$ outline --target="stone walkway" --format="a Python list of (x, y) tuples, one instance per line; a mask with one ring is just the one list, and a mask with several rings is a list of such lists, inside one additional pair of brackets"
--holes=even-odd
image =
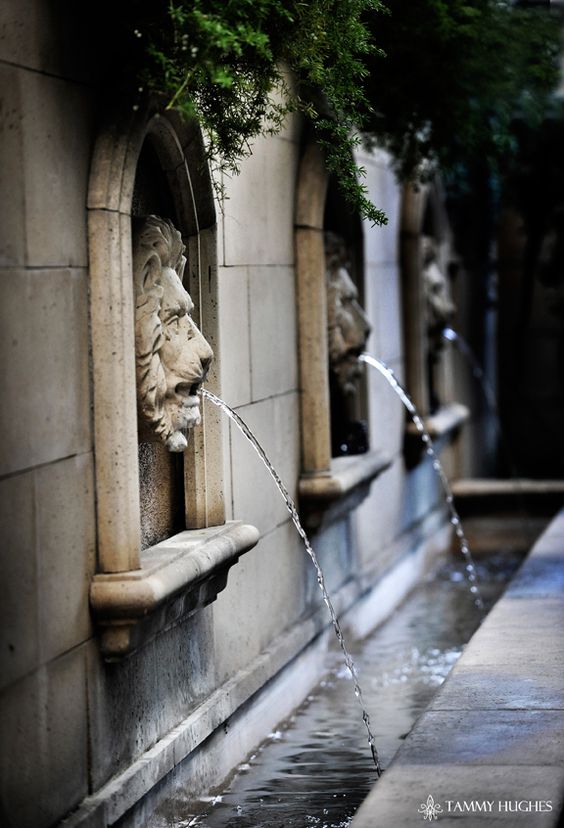
[(447, 826), (494, 826), (540, 828), (557, 825), (564, 801), (564, 509), (539, 539), (509, 587), (469, 643), (450, 676), (405, 741), (390, 766), (356, 814), (350, 828), (401, 828), (426, 824), (425, 820)]

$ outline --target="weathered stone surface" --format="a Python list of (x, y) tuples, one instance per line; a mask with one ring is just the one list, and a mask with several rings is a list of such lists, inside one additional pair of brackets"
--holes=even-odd
[[(356, 828), (382, 823), (397, 826), (412, 825), (417, 813), (423, 813), (429, 796), (442, 807), (441, 824), (454, 825), (463, 817), (478, 825), (486, 814), (449, 811), (453, 801), (476, 802), (492, 801), (492, 812), (487, 814), (488, 824), (509, 825), (522, 816), (525, 824), (557, 826), (563, 803), (564, 692), (561, 684), (564, 673), (564, 650), (562, 646), (563, 606), (559, 596), (539, 597), (538, 580), (550, 580), (543, 551), (556, 535), (549, 527), (519, 571), (517, 595), (508, 590), (478, 630), (435, 699), (408, 736), (391, 765), (362, 806), (351, 824)], [(525, 810), (506, 812), (502, 804), (508, 801), (525, 803)], [(538, 812), (538, 802), (551, 803)], [(556, 593), (560, 590), (559, 579), (555, 577)], [(557, 527), (564, 516), (563, 511), (557, 519)]]
[[(398, 766), (411, 765), (461, 765), (468, 766), (491, 765), (564, 766), (564, 759), (561, 748), (564, 737), (564, 710), (487, 710), (484, 705), (483, 709), (464, 711), (428, 711), (421, 716), (395, 762)], [(547, 733), (552, 737), (547, 740)]]
[(357, 150), (355, 155), (366, 170), (366, 177), (365, 182), (370, 192), (377, 193), (377, 206), (385, 211), (388, 219), (388, 224), (378, 227), (371, 226), (369, 222), (364, 222), (364, 254), (366, 265), (375, 265), (379, 267), (396, 263), (398, 258), (398, 247), (400, 192), (397, 186), (397, 181), (390, 165), (390, 159), (386, 152), (376, 150), (373, 154)]
[(37, 522), (39, 626), (42, 658), (48, 661), (88, 639), (92, 629), (88, 601), (90, 580), (95, 570), (95, 526), (92, 455), (86, 454), (43, 467), (35, 471)]
[(86, 213), (86, 195), (90, 163), (92, 115), (90, 93), (87, 87), (76, 85), (42, 74), (27, 72), (21, 75), (23, 153), (25, 158), (24, 169), (26, 221), (26, 263), (31, 266), (83, 267), (87, 265)]
[(86, 795), (88, 787), (87, 762), (86, 687), (83, 650), (79, 648), (14, 684), (2, 693), (0, 709), (0, 772), (3, 802), (9, 804), (10, 823), (22, 828), (48, 828)]
[[(93, 640), (87, 646), (87, 670), (89, 725), (92, 743), (95, 747), (92, 755), (91, 774), (93, 790), (97, 790), (112, 774), (125, 767), (135, 758), (158, 739), (157, 723), (151, 714), (160, 703), (157, 694), (157, 676), (154, 640), (144, 648), (142, 657), (135, 656), (117, 664), (105, 664), (102, 659), (97, 641)], [(115, 699), (123, 699), (122, 703), (116, 703)]]
[(0, 430), (3, 436), (0, 458), (0, 475), (88, 451), (90, 446), (88, 363), (88, 332), (86, 275), (84, 271), (55, 269), (26, 271), (14, 269), (4, 272), (0, 281), (0, 304), (4, 310), (3, 323), (0, 332), (0, 350), (3, 362), (3, 393), (6, 404), (0, 408)]
[[(89, 233), (90, 279), (89, 290), (92, 348), (94, 407), (94, 430), (96, 466), (97, 540), (100, 569), (105, 572), (124, 571), (138, 567), (140, 543), (138, 448), (137, 430), (134, 425), (137, 417), (135, 379), (134, 306), (131, 264), (131, 219), (108, 209), (92, 209), (89, 214)], [(105, 162), (110, 166), (113, 159), (97, 158), (102, 171), (93, 168), (92, 177), (104, 193), (109, 175)]]
[[(395, 459), (390, 468), (386, 470), (373, 482), (369, 495), (356, 511), (355, 516), (361, 560), (366, 564), (377, 559), (386, 544), (390, 543), (394, 538), (397, 532), (398, 522), (402, 508), (402, 497), (405, 485), (405, 474), (401, 459)], [(377, 521), (376, 516), (380, 510), (388, 516), (386, 521)]]
[(547, 596), (554, 597), (564, 597), (564, 556), (562, 552), (564, 548), (564, 538), (555, 538), (551, 541), (550, 550), (543, 546), (543, 550), (530, 559), (526, 568), (519, 572), (507, 591), (507, 596), (516, 599), (522, 597), (526, 598)]
[[(231, 423), (231, 460), (234, 513), (235, 519), (243, 516), (264, 534), (290, 518), (283, 499), (266, 469), (250, 444)], [(238, 412), (258, 439), (292, 496), (296, 497), (295, 471), (298, 465), (299, 450), (298, 411), (298, 394), (292, 393), (269, 399), (240, 408)]]
[[(253, 154), (242, 162), (240, 175), (226, 181), (227, 198), (224, 203), (223, 223), (225, 260), (225, 265), (291, 265), (294, 260), (294, 237), (293, 232), (295, 179), (298, 160), (298, 146), (292, 142), (280, 138), (268, 139), (257, 139), (253, 145)], [(253, 228), (250, 233), (242, 232), (245, 227)]]
[(80, 10), (65, 0), (52, 0), (48, 4), (34, 0), (6, 0), (3, 4), (3, 24), (0, 33), (0, 59), (9, 63), (46, 73), (79, 79), (84, 79), (92, 76), (91, 60), (96, 58), (96, 45), (99, 41), (93, 34)]
[[(398, 457), (402, 455), (405, 431), (405, 409), (399, 398), (379, 372), (366, 365), (367, 377), (367, 382), (370, 398), (373, 402), (369, 407), (370, 443), (372, 449), (383, 451), (390, 457)], [(389, 363), (396, 376), (401, 376), (401, 363), (393, 362)]]
[(296, 347), (295, 280), (293, 269), (289, 267), (249, 267), (250, 337), (252, 400), (260, 400), (274, 394), (279, 394), (298, 389), (297, 351)]
[[(182, 786), (176, 790), (174, 799), (181, 807), (209, 788), (246, 756), (269, 729), (284, 718), (300, 703), (317, 679), (321, 670), (330, 630), (320, 636), (316, 634), (326, 627), (326, 611), (324, 607), (308, 618), (302, 618), (273, 641), (267, 655), (262, 654), (238, 672), (216, 692), (207, 692), (188, 716), (130, 765), (82, 803), (80, 808), (64, 821), (65, 828), (102, 828), (116, 821), (128, 811), (128, 826), (144, 826), (163, 795), (157, 784), (174, 762), (173, 784)], [(347, 587), (334, 597), (337, 611), (349, 604), (353, 593)], [(316, 638), (315, 643), (302, 653), (304, 636)], [(190, 662), (181, 646), (178, 657), (190, 668)], [(270, 691), (257, 699), (255, 694), (268, 683)], [(170, 814), (171, 819), (181, 818), (175, 808)], [(187, 640), (186, 631), (180, 628), (181, 641)], [(253, 696), (255, 704), (248, 706), (244, 704)], [(205, 612), (196, 617), (201, 620), (207, 616)], [(111, 750), (109, 740), (103, 747)], [(280, 669), (290, 663), (288, 671)], [(208, 653), (203, 653), (204, 658), (212, 658)]]
[[(423, 810), (430, 794), (442, 810), (436, 824), (453, 828), (461, 825), (472, 826), (490, 825), (499, 828), (522, 825), (543, 828), (556, 825), (563, 802), (561, 782), (561, 768), (525, 766), (453, 766), (445, 763), (433, 765), (431, 774), (423, 767), (418, 765), (399, 767), (393, 773), (388, 769), (358, 811), (352, 823), (355, 828), (374, 828), (378, 826), (392, 826), (396, 828), (410, 828), (423, 824)], [(506, 803), (540, 801), (552, 803), (550, 811), (517, 814), (506, 811)], [(447, 810), (449, 801), (453, 810), (456, 802), (492, 802), (492, 812), (467, 814)]]
[[(469, 418), (470, 412), (467, 406), (457, 403), (450, 403), (439, 408), (433, 415), (423, 418), (424, 426), (434, 442), (445, 437), (458, 428)], [(414, 422), (409, 422), (407, 426), (408, 433), (415, 438), (422, 444), (421, 435)]]
[(183, 531), (143, 551), (138, 570), (118, 573), (100, 573), (94, 576), (90, 590), (90, 603), (101, 635), (100, 650), (107, 660), (122, 659), (152, 640), (160, 631), (178, 623), (213, 601), (226, 586), (228, 572), (241, 555), (257, 543), (258, 531), (255, 527), (237, 522), (206, 529)]
[(20, 81), (23, 70), (12, 66), (0, 65), (0, 87), (2, 91), (2, 122), (0, 148), (0, 192), (10, 195), (1, 199), (0, 206), (0, 266), (22, 266), (25, 262), (25, 191), (22, 126)]
[(249, 314), (249, 283), (248, 268), (244, 267), (219, 268), (218, 277), (218, 308), (221, 333), (218, 361), (221, 366), (221, 395), (232, 408), (251, 403), (250, 337)]
[[(218, 681), (223, 682), (245, 667), (250, 654), (257, 656), (279, 632), (281, 613), (289, 626), (304, 608), (308, 567), (312, 565), (307, 558), (301, 540), (292, 524), (286, 523), (262, 538), (259, 545), (244, 556), (230, 574), (230, 588), (220, 594), (213, 608), (216, 669)], [(257, 626), (248, 610), (252, 604), (264, 621)], [(270, 589), (275, 582), (276, 590)]]
[(47, 748), (43, 761), (45, 770), (43, 777), (46, 783), (45, 800), (55, 819), (76, 806), (88, 791), (88, 771), (86, 673), (85, 650), (84, 646), (72, 650), (47, 665), (47, 715), (43, 725), (47, 742)]
[[(370, 338), (368, 344), (368, 349), (372, 353), (372, 348), (377, 345), (377, 351), (374, 355), (388, 364), (396, 363), (401, 359), (404, 349), (403, 342), (402, 325), (398, 321), (401, 317), (400, 291), (398, 277), (397, 265), (394, 264), (376, 267), (372, 265), (368, 266), (365, 279), (367, 293), (366, 306), (369, 316), (373, 323), (373, 334), (375, 338), (374, 344)], [(386, 381), (381, 377), (382, 382)]]
[(329, 473), (315, 475), (301, 476), (299, 483), (299, 496), (301, 520), (307, 532), (312, 532), (354, 513), (361, 503), (368, 497), (373, 481), (390, 466), (391, 460), (385, 453), (377, 451), (371, 451), (361, 454), (332, 458)]
[(4, 687), (32, 670), (37, 663), (39, 654), (38, 631), (38, 607), (34, 485), (33, 472), (0, 480), (0, 559), (3, 574), (0, 583), (0, 687)]
[[(527, 674), (523, 674), (523, 656), (512, 664), (477, 665), (465, 668), (463, 663), (459, 663), (449, 678), (448, 682), (439, 692), (430, 705), (431, 710), (480, 710), (484, 709), (511, 710), (534, 709), (534, 710), (562, 708), (562, 684), (561, 677), (564, 666), (561, 662), (553, 674), (543, 671), (543, 663), (535, 663)], [(537, 646), (542, 646), (540, 639)]]

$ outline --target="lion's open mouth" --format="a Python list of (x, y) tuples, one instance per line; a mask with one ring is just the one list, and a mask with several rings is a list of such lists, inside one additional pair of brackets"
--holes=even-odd
[(176, 385), (175, 390), (177, 396), (181, 398), (184, 406), (189, 406), (198, 405), (200, 400), (199, 393), (202, 382), (197, 382), (195, 383), (180, 383)]

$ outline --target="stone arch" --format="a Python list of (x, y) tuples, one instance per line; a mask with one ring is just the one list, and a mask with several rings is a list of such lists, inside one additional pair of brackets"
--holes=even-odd
[[(448, 274), (451, 268), (453, 253), (451, 234), (445, 206), (445, 197), (440, 180), (436, 178), (429, 182), (416, 184), (410, 183), (405, 184), (401, 196), (399, 250), (401, 271), (406, 387), (418, 410), (425, 419), (427, 427), (433, 437), (439, 437), (457, 428), (468, 416), (469, 412), (465, 407), (450, 400), (435, 411), (431, 411), (431, 391), (429, 373), (429, 346), (427, 324), (427, 312), (424, 288), (424, 238), (429, 237), (434, 240), (438, 265), (443, 273)], [(450, 362), (443, 364), (443, 374), (441, 382), (442, 398), (452, 398), (454, 388), (450, 377)], [(418, 435), (412, 426), (408, 424), (408, 433), (412, 433), (419, 449)]]
[[(345, 497), (356, 489), (357, 504), (360, 488), (366, 495), (369, 481), (390, 464), (389, 460), (376, 452), (337, 458), (332, 458), (331, 443), (326, 274), (324, 240), (326, 203), (330, 180), (321, 148), (312, 139), (306, 140), (299, 168), (296, 193), (295, 228), (300, 387), (301, 457), (301, 475), (299, 488), (303, 514), (311, 529), (319, 525), (323, 513), (332, 503)], [(349, 498), (352, 508), (353, 498)]]
[[(195, 303), (199, 322), (212, 346), (217, 345), (215, 204), (202, 136), (198, 125), (151, 104), (146, 109), (115, 114), (100, 132), (95, 144), (89, 180), (88, 213), (91, 329), (94, 395), (94, 436), (95, 442), (99, 571), (109, 573), (126, 572), (140, 567), (140, 521), (137, 446), (131, 239), (131, 215), (137, 167), (145, 142), (152, 144), (173, 199), (183, 237), (188, 249), (189, 271), (187, 287)], [(186, 503), (187, 527), (194, 528), (224, 523), (218, 416), (210, 414), (186, 453)], [(206, 381), (211, 390), (219, 391), (218, 369), (215, 364)]]
[(303, 475), (329, 474), (331, 462), (331, 446), (328, 415), (330, 402), (329, 398), (327, 324), (327, 300), (325, 284), (324, 229), (325, 203), (329, 180), (322, 152), (317, 144), (310, 142), (306, 147), (300, 163), (296, 196), (296, 274), (297, 284), (301, 410), (302, 469)]

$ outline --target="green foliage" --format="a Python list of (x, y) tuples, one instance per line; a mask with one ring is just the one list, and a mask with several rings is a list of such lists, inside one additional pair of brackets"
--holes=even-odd
[(390, 16), (370, 21), (371, 30), (388, 57), (383, 61), (371, 61), (366, 93), (376, 109), (367, 127), (369, 133), (390, 149), (403, 176), (411, 177), (432, 161), (447, 171), (478, 156), (494, 166), (517, 147), (511, 124), (518, 118), (532, 125), (540, 123), (547, 104), (548, 96), (558, 79), (559, 21), (542, 10), (521, 8), (506, 0), (387, 0)]
[(329, 168), (335, 172), (349, 201), (370, 221), (383, 224), (387, 217), (368, 200), (351, 153), (362, 121), (369, 109), (362, 85), (366, 75), (365, 56), (375, 52), (362, 16), (380, 11), (380, 0), (211, 0), (172, 0), (167, 4), (138, 0), (130, 4), (130, 54), (136, 51), (139, 67), (136, 75), (143, 87), (164, 94), (170, 105), (186, 115), (196, 115), (208, 137), (210, 158), (216, 167), (234, 174), (242, 157), (250, 152), (250, 140), (259, 134), (277, 132), (289, 111), (305, 112), (326, 151)]
[(386, 216), (368, 200), (362, 170), (355, 165), (352, 152), (361, 137), (387, 147), (396, 159), (398, 172), (404, 177), (417, 175), (434, 161), (448, 172), (476, 155), (494, 162), (512, 152), (517, 144), (510, 125), (517, 114), (529, 124), (540, 119), (547, 93), (557, 77), (558, 31), (552, 20), (540, 11), (518, 8), (509, 0), (383, 0), (334, 0), (122, 0), (109, 6), (108, 0), (100, 0), (95, 13), (106, 21), (104, 2), (113, 23), (121, 70), (132, 89), (160, 93), (169, 107), (198, 118), (207, 136), (211, 167), (235, 174), (257, 135), (278, 132), (288, 112), (298, 111), (306, 115), (319, 142), (325, 148), (328, 165), (354, 209), (375, 224), (386, 223)]

